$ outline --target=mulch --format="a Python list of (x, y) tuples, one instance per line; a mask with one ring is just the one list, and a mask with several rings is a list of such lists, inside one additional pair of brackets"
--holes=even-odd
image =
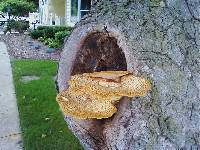
[(31, 38), (29, 35), (19, 34), (9, 34), (5, 35), (0, 35), (0, 41), (4, 41), (7, 46), (7, 49), (11, 59), (41, 59), (50, 60), (54, 60), (58, 61), (60, 57), (61, 49), (52, 49), (40, 42)]

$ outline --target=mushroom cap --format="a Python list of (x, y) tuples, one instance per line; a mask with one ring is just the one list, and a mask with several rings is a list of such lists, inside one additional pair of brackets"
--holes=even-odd
[(78, 91), (79, 93), (80, 89), (84, 89), (84, 91), (86, 91), (91, 94), (101, 98), (105, 99), (108, 97), (119, 98), (121, 97), (119, 94), (118, 95), (121, 84), (120, 83), (113, 81), (115, 80), (101, 78), (97, 77), (90, 77), (89, 74), (88, 74), (84, 73), (86, 74), (72, 76), (69, 82), (68, 81), (70, 88), (76, 89), (77, 93)]
[(126, 75), (121, 78), (121, 87), (119, 96), (120, 95), (126, 96), (128, 97), (145, 96), (145, 94), (146, 94), (149, 89), (150, 91), (151, 86), (150, 81), (146, 80), (145, 78), (133, 76), (134, 75)]
[(137, 77), (130, 73), (126, 71), (102, 71), (104, 72), (85, 73), (72, 76), (68, 83), (69, 83), (69, 88), (57, 95), (57, 102), (59, 103), (60, 107), (64, 114), (80, 119), (95, 118), (99, 119), (104, 118), (108, 118), (112, 116), (117, 110), (114, 104), (120, 100), (122, 96), (134, 97), (137, 96), (144, 96), (146, 92), (150, 89), (150, 82), (142, 77)]
[(76, 91), (72, 89), (68, 89), (68, 90), (62, 92), (57, 96), (57, 100), (60, 106), (60, 107), (64, 114), (65, 115), (73, 116), (75, 118), (79, 119), (96, 118), (98, 119), (107, 118), (111, 117), (117, 110), (115, 106), (111, 103), (111, 99), (102, 99), (95, 97), (90, 94), (86, 93), (83, 91), (82, 90), (82, 94), (79, 90), (78, 95)]
[(133, 97), (138, 96), (144, 96), (147, 90), (148, 91), (149, 90), (151, 86), (149, 81), (144, 78), (135, 76), (129, 72), (125, 71), (101, 71), (103, 72), (86, 73), (79, 75), (72, 76), (69, 82), (70, 87), (74, 88), (78, 93), (79, 89), (83, 89), (96, 96), (102, 98), (113, 97), (113, 99), (119, 99), (123, 96)]

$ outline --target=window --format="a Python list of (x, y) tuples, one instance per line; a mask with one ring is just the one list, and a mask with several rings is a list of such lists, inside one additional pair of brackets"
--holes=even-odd
[(88, 13), (91, 7), (91, 0), (81, 0), (80, 14), (80, 17), (82, 17)]
[(91, 6), (91, 0), (82, 0), (81, 3), (81, 10), (90, 10)]
[(75, 23), (79, 21), (82, 17), (88, 13), (91, 7), (91, 0), (71, 0), (71, 19), (70, 17), (71, 22)]
[(71, 16), (77, 16), (78, 12), (78, 0), (71, 0)]

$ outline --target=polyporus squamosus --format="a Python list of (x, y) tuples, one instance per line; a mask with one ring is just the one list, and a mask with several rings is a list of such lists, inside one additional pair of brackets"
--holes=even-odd
[(69, 88), (59, 94), (56, 99), (59, 104), (61, 109), (65, 115), (68, 115), (79, 119), (96, 118), (98, 119), (111, 117), (117, 110), (114, 104), (119, 101), (122, 96), (133, 97), (140, 96), (144, 96), (150, 88), (150, 82), (142, 77), (137, 77), (130, 73), (126, 71), (101, 71), (103, 72), (86, 73), (72, 76), (69, 82)]

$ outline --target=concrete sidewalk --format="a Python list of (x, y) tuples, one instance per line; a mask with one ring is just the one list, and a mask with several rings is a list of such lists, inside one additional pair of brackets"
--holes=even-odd
[(13, 83), (11, 66), (9, 56), (7, 52), (6, 46), (4, 42), (0, 42), (0, 150), (22, 150), (22, 146), (21, 133), (19, 125), (19, 121), (18, 112), (14, 87)]

